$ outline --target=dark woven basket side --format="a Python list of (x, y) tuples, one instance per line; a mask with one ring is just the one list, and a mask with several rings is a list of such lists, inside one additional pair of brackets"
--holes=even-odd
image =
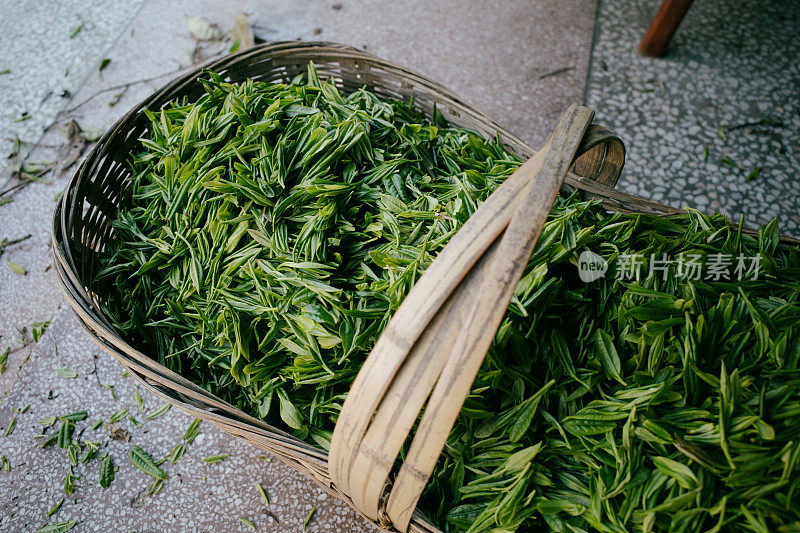
[[(98, 255), (116, 238), (110, 222), (127, 200), (129, 173), (125, 158), (139, 147), (138, 138), (145, 136), (148, 122), (142, 110), (158, 109), (177, 97), (198, 98), (204, 89), (196, 80), (200, 67), (177, 78), (143, 101), (115, 124), (99, 141), (74, 174), (56, 208), (53, 231), (54, 264), (67, 300), (83, 326), (97, 343), (117, 359), (145, 388), (192, 415), (210, 422), (226, 431), (274, 454), (296, 469), (310, 476), (330, 493), (348, 502), (349, 498), (333, 485), (328, 475), (326, 453), (235, 408), (155, 361), (129, 344), (117, 334), (100, 307), (102, 295), (93, 291), (93, 280), (98, 267)], [(250, 79), (269, 82), (286, 82), (305, 71), (309, 61), (314, 61), (321, 77), (331, 78), (345, 94), (367, 85), (382, 98), (410, 101), (429, 116), (435, 106), (453, 125), (471, 128), (488, 137), (499, 135), (510, 151), (524, 158), (531, 156), (534, 150), (437, 83), (401, 67), (346, 46), (332, 43), (283, 42), (262, 45), (212, 62), (205, 66), (233, 83)], [(579, 191), (586, 196), (600, 198), (610, 210), (667, 214), (679, 212), (675, 209), (620, 192), (609, 186), (571, 173), (567, 176), (564, 192)], [(411, 532), (439, 531), (417, 511), (411, 525)], [(784, 237), (783, 244), (798, 244), (796, 239)]]

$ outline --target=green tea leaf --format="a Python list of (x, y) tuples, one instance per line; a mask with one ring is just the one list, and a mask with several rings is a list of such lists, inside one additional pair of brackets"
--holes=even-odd
[(145, 411), (145, 406), (144, 401), (141, 395), (140, 394), (138, 387), (135, 391), (135, 395), (134, 396), (136, 404), (140, 411)]
[(698, 487), (699, 482), (697, 478), (688, 466), (665, 457), (657, 456), (653, 458), (653, 462), (658, 470), (664, 474), (675, 479), (679, 486), (688, 490), (693, 490)]
[(74, 28), (70, 31), (69, 38), (71, 39), (77, 36), (83, 28), (84, 24), (83, 21), (82, 23)]
[(175, 464), (184, 454), (186, 449), (184, 444), (179, 444), (174, 447), (170, 457), (170, 463)]
[(278, 395), (280, 402), (280, 415), (282, 420), (290, 427), (294, 429), (303, 429), (303, 421), (302, 416), (298, 409), (293, 405), (286, 394), (282, 389), (278, 389)]
[(187, 444), (191, 444), (196, 436), (198, 435), (201, 419), (195, 418), (190, 425), (184, 435), (183, 439)]
[(58, 419), (60, 421), (73, 421), (71, 422), (81, 421), (86, 419), (88, 415), (87, 411), (83, 410), (78, 411), (64, 415), (59, 416)]
[(15, 274), (22, 275), (26, 275), (27, 273), (26, 269), (17, 263), (14, 262), (7, 259), (6, 261), (8, 266)]
[(307, 530), (308, 526), (312, 520), (315, 514), (317, 509), (315, 505), (305, 518), (303, 524), (303, 531)]
[[(800, 343), (800, 256), (772, 223), (756, 233), (719, 215), (689, 210), (667, 214), (622, 211), (566, 191), (555, 200), (525, 270), (419, 502), (420, 511), (442, 530), (491, 531), (651, 531), (780, 530), (794, 525), (800, 450), (798, 442)], [(368, 89), (342, 83), (309, 63), (306, 74), (273, 83), (204, 70), (190, 98), (163, 102), (142, 112), (138, 143), (127, 153), (128, 196), (111, 221), (116, 239), (102, 251), (92, 289), (103, 296), (103, 311), (120, 336), (152, 355), (154, 360), (239, 409), (325, 452), (352, 381), (407, 294), (457, 232), (521, 164), (508, 139), (491, 139), (447, 121), (472, 123), (447, 107), (385, 99)], [(584, 250), (608, 261), (607, 275), (585, 284), (576, 274)], [(154, 465), (178, 457), (199, 433), (196, 419), (178, 446)]]
[(595, 343), (599, 354), (599, 358), (602, 365), (608, 376), (614, 379), (624, 385), (626, 385), (621, 376), (621, 366), (620, 359), (612, 339), (605, 331), (598, 329), (595, 333)]
[(58, 512), (62, 505), (63, 505), (65, 499), (63, 496), (48, 512), (45, 517), (49, 517)]
[(148, 413), (146, 417), (149, 421), (157, 418), (163, 415), (171, 408), (171, 404), (165, 403)]
[(114, 423), (118, 422), (122, 420), (128, 416), (128, 411), (126, 408), (122, 408), (111, 415), (108, 420), (108, 423)]
[(147, 491), (147, 496), (153, 496), (158, 494), (162, 489), (164, 480), (160, 479), (156, 479), (156, 480), (152, 482)]
[(148, 453), (138, 446), (133, 446), (129, 454), (129, 459), (134, 466), (143, 472), (159, 480), (165, 480), (167, 476), (155, 463), (152, 458)]
[(99, 482), (100, 486), (105, 489), (111, 484), (115, 477), (115, 467), (112, 458), (108, 454), (103, 457), (100, 465)]
[(2, 375), (5, 371), (7, 363), (9, 352), (10, 354), (10, 348), (6, 348), (0, 355), (0, 375)]
[(77, 523), (76, 519), (70, 521), (66, 521), (44, 526), (36, 530), (36, 533), (64, 533), (74, 528)]
[(63, 421), (60, 426), (57, 435), (57, 441), (58, 447), (62, 449), (66, 449), (71, 443), (71, 439), (74, 428), (74, 423), (70, 421)]

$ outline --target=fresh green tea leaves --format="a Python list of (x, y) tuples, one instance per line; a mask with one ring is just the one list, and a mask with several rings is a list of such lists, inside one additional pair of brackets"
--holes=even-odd
[(38, 343), (41, 338), (44, 334), (49, 326), (50, 322), (48, 321), (41, 321), (39, 322), (34, 322), (31, 326), (31, 332), (34, 342)]
[(108, 423), (115, 423), (120, 421), (124, 419), (128, 416), (128, 411), (126, 408), (122, 408), (111, 415), (108, 420)]
[[(577, 194), (557, 197), (533, 254), (418, 506), (441, 528), (471, 531), (780, 531), (800, 520), (794, 503), (800, 493), (800, 253), (781, 244), (777, 224), (766, 225), (755, 238), (723, 217), (690, 210), (674, 216), (613, 212)], [(118, 331), (160, 363), (244, 411), (325, 450), (347, 392), (366, 357), (409, 290), (473, 212), (521, 163), (498, 139), (486, 140), (477, 132), (450, 127), (443, 110), (435, 109), (430, 120), (412, 103), (384, 101), (365, 88), (346, 93), (309, 64), (308, 75), (285, 83), (229, 83), (212, 71), (200, 76), (203, 94), (144, 112), (141, 144), (129, 156), (129, 199), (112, 223), (117, 241), (104, 252), (95, 288)], [(689, 276), (681, 267), (650, 271), (663, 256), (696, 257), (706, 265), (718, 254), (760, 263), (757, 275), (740, 281)], [(581, 252), (592, 251), (610, 264), (605, 276), (583, 283), (576, 268)], [(177, 460), (199, 432), (196, 419), (167, 459)], [(629, 256), (641, 257), (641, 269), (626, 278), (621, 265)], [(158, 477), (157, 463), (138, 459)]]
[(64, 503), (65, 497), (62, 497), (48, 512), (45, 517), (49, 517), (58, 512), (61, 507)]
[(682, 463), (663, 457), (657, 456), (653, 458), (653, 462), (658, 470), (664, 474), (674, 479), (683, 489), (692, 490), (698, 487), (699, 481), (690, 468)]
[(138, 388), (136, 388), (134, 396), (137, 406), (140, 411), (145, 411), (145, 404), (143, 399)]
[(83, 28), (84, 24), (83, 22), (77, 26), (70, 31), (69, 38), (71, 39), (76, 37), (81, 31)]
[(186, 448), (184, 444), (179, 444), (174, 447), (170, 457), (170, 463), (174, 464), (184, 455)]
[(62, 449), (66, 449), (70, 445), (72, 436), (75, 426), (72, 421), (67, 420), (62, 422), (59, 428), (57, 435), (57, 443), (58, 447)]
[(76, 476), (73, 471), (73, 467), (69, 466), (68, 472), (63, 479), (63, 491), (66, 496), (69, 496), (73, 494), (75, 487), (75, 481), (80, 479), (80, 476)]
[(259, 493), (263, 499), (266, 505), (269, 506), (270, 503), (268, 495), (266, 491), (260, 483), (257, 483), (256, 485)]
[(302, 415), (298, 409), (292, 404), (287, 395), (282, 389), (277, 390), (280, 403), (280, 415), (282, 420), (290, 427), (298, 430), (303, 428), (303, 420)]
[(621, 366), (620, 359), (613, 341), (609, 334), (599, 328), (595, 334), (595, 342), (599, 355), (599, 360), (603, 368), (606, 372), (608, 376), (618, 381), (623, 385), (626, 385), (621, 376)]
[(158, 494), (163, 488), (164, 480), (160, 479), (156, 479), (150, 485), (147, 492), (147, 496), (153, 496)]

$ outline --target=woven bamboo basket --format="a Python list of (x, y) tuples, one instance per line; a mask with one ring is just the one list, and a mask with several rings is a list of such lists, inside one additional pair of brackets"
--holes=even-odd
[[(313, 61), (320, 76), (331, 79), (346, 94), (366, 85), (382, 98), (411, 101), (429, 116), (435, 107), (455, 126), (470, 128), (487, 137), (499, 135), (510, 151), (523, 158), (530, 158), (536, 151), (467, 104), (449, 90), (418, 74), (350, 47), (332, 43), (279, 42), (261, 45), (211, 62), (174, 80), (136, 106), (105, 133), (74, 174), (56, 208), (53, 224), (53, 245), (54, 263), (67, 300), (88, 334), (124, 366), (127, 372), (151, 392), (192, 415), (214, 424), (224, 431), (266, 450), (314, 480), (330, 493), (358, 508), (349, 495), (335, 483), (329, 470), (327, 453), (233, 407), (187, 379), (159, 364), (119, 335), (101, 309), (102, 295), (93, 290), (93, 280), (99, 266), (98, 256), (114, 239), (111, 222), (124, 202), (130, 173), (126, 161), (128, 154), (139, 147), (138, 139), (145, 136), (147, 123), (143, 109), (158, 109), (178, 97), (199, 98), (203, 89), (196, 80), (202, 68), (211, 69), (233, 83), (249, 79), (268, 82), (286, 82), (305, 71), (309, 61)], [(608, 210), (663, 215), (677, 214), (680, 210), (618, 191), (613, 188), (621, 170), (624, 152), (611, 154), (609, 146), (617, 139), (609, 132), (594, 126), (584, 138), (580, 152), (601, 146), (593, 158), (578, 161), (564, 179), (561, 191), (565, 195), (578, 191), (583, 197), (600, 199)], [(440, 531), (418, 510), (413, 513), (408, 529), (415, 532)], [(382, 515), (372, 522), (388, 530), (394, 525)], [(797, 245), (800, 241), (783, 235), (782, 244)]]

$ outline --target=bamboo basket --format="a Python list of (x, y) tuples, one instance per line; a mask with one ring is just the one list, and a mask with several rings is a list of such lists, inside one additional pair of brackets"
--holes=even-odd
[[(327, 491), (358, 509), (351, 498), (333, 482), (329, 470), (327, 453), (237, 409), (150, 358), (119, 335), (101, 310), (102, 295), (93, 290), (93, 278), (99, 267), (98, 256), (115, 238), (110, 222), (125, 201), (129, 172), (126, 162), (127, 155), (139, 147), (138, 138), (145, 136), (147, 123), (143, 109), (158, 109), (177, 97), (199, 98), (203, 88), (196, 80), (202, 68), (211, 69), (233, 83), (250, 79), (267, 82), (286, 82), (305, 71), (309, 61), (314, 61), (320, 77), (332, 79), (343, 92), (349, 93), (366, 85), (382, 98), (411, 101), (430, 117), (435, 106), (451, 124), (472, 129), (487, 137), (499, 135), (510, 151), (527, 160), (536, 151), (464, 102), (455, 94), (434, 82), (402, 67), (340, 44), (316, 42), (279, 42), (261, 45), (211, 62), (179, 77), (140, 103), (105, 133), (76, 171), (57, 205), (54, 216), (52, 245), (55, 265), (66, 298), (82, 326), (100, 346), (116, 358), (135, 379), (151, 392), (192, 415), (214, 424), (224, 431), (268, 451), (315, 481)], [(560, 192), (567, 194), (577, 191), (584, 197), (600, 199), (608, 210), (663, 215), (677, 214), (680, 210), (614, 190), (624, 156), (609, 153), (609, 144), (593, 158), (578, 162), (566, 176)], [(596, 127), (589, 131), (579, 152), (617, 139), (609, 132)], [(417, 509), (411, 518), (408, 530), (416, 532), (440, 531)], [(392, 529), (394, 525), (383, 516), (371, 522), (386, 529)], [(783, 235), (782, 244), (793, 245), (800, 243), (797, 239)]]

